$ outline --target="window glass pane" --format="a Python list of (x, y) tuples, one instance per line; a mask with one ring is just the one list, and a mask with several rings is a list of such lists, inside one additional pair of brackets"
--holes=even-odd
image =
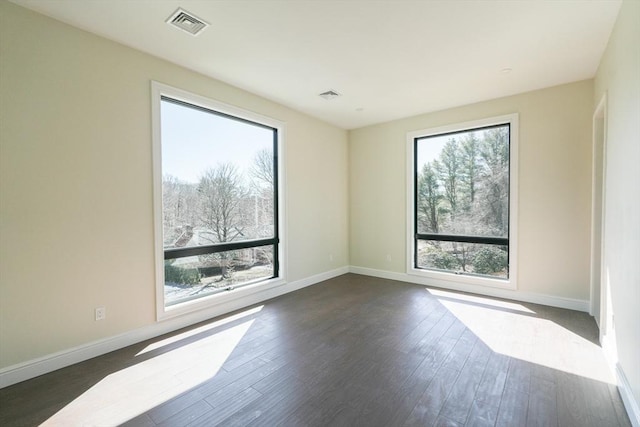
[(167, 306), (224, 291), (231, 287), (235, 287), (274, 277), (273, 246), (262, 246), (253, 248), (230, 251), (204, 255), (165, 260), (164, 266), (165, 284), (165, 302)]
[(416, 186), (417, 232), (475, 236), (508, 237), (509, 211), (509, 124), (494, 127), (420, 138), (416, 140), (416, 164), (417, 181)]
[(418, 240), (417, 267), (466, 274), (494, 277), (508, 279), (508, 247), (504, 246), (427, 240)]
[(161, 105), (163, 219), (164, 248), (179, 248), (275, 237), (274, 219), (275, 171), (274, 152), (275, 129), (234, 119), (197, 108), (163, 99)]

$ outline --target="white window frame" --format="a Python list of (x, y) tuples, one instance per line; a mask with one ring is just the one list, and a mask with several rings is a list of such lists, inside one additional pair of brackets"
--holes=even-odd
[[(515, 113), (495, 117), (408, 132), (406, 145), (407, 161), (406, 165), (407, 175), (407, 212), (406, 220), (407, 228), (406, 245), (407, 263), (406, 272), (410, 275), (428, 279), (427, 283), (446, 288), (465, 290), (469, 290), (469, 286), (476, 286), (516, 290), (517, 286), (518, 266), (517, 256), (518, 182), (518, 153), (519, 115)], [(509, 169), (509, 275), (508, 279), (476, 276), (416, 268), (414, 264), (416, 248), (414, 244), (416, 231), (414, 221), (415, 199), (414, 201), (415, 185), (414, 140), (418, 138), (497, 125), (510, 124)]]
[[(257, 293), (286, 284), (286, 258), (285, 181), (284, 165), (285, 159), (285, 123), (281, 121), (234, 106), (151, 80), (152, 144), (153, 170), (154, 243), (156, 294), (156, 316), (159, 321), (215, 307), (216, 312), (225, 311), (225, 306), (232, 310), (238, 299), (247, 298)], [(225, 114), (268, 126), (277, 130), (278, 166), (278, 219), (278, 270), (274, 278), (196, 299), (169, 306), (165, 306), (164, 279), (163, 216), (162, 191), (161, 96), (164, 96)]]

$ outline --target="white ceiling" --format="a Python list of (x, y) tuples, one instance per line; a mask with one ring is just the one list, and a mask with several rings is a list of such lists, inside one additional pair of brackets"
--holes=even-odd
[[(16, 3), (75, 26), (184, 66), (347, 129), (594, 77), (620, 7), (620, 0), (487, 0), (483, 1), (327, 0), (234, 0), (226, 1), (182, 0), (11, 0)], [(209, 27), (196, 38), (168, 25), (164, 22), (179, 6), (210, 23)], [(320, 98), (318, 94), (331, 88), (343, 95), (331, 101)]]

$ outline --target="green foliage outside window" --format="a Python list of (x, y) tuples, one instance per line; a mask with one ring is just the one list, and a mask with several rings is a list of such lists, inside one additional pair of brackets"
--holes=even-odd
[(486, 247), (479, 250), (475, 255), (473, 259), (473, 264), (474, 272), (480, 274), (491, 274), (500, 272), (507, 268), (508, 257), (506, 251), (496, 247)]
[(169, 261), (166, 261), (164, 266), (165, 282), (172, 283), (179, 285), (192, 285), (200, 283), (200, 274), (197, 268), (184, 268), (177, 266), (173, 265), (173, 260)]

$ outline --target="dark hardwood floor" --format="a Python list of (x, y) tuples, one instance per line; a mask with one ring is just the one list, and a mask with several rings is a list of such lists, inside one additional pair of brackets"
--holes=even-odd
[(597, 343), (597, 327), (585, 313), (443, 291), (371, 277), (348, 274), (245, 309), (0, 390), (0, 426), (62, 425), (199, 426), (480, 426), (631, 426)]

